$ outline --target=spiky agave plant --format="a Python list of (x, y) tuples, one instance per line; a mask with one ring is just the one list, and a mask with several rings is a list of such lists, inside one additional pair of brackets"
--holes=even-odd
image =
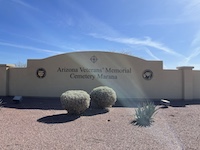
[(137, 125), (142, 126), (150, 126), (153, 121), (153, 117), (158, 109), (156, 109), (156, 107), (153, 102), (147, 101), (145, 102), (140, 106), (136, 109), (135, 110), (135, 119), (134, 123)]

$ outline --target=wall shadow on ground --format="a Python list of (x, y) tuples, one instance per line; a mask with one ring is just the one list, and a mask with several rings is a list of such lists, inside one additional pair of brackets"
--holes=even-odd
[[(57, 96), (57, 98), (39, 97), (23, 97), (23, 98), (22, 102), (18, 103), (17, 103), (13, 101), (13, 97), (0, 97), (3, 101), (3, 107), (7, 108), (22, 109), (32, 109), (51, 110), (63, 110), (61, 106), (60, 100)], [(142, 102), (142, 100), (134, 99), (118, 99), (114, 106), (112, 107), (120, 107), (137, 108)], [(170, 106), (175, 107), (184, 107), (187, 105), (200, 105), (200, 100), (198, 99), (196, 100), (186, 100), (188, 101), (182, 100), (170, 100)], [(155, 99), (157, 100), (150, 100), (153, 101), (155, 105), (160, 105), (160, 99)], [(145, 99), (144, 101), (146, 101)]]
[[(150, 101), (154, 102), (154, 104), (160, 106), (158, 105), (162, 106), (161, 99), (151, 99), (147, 100), (143, 99), (145, 100), (139, 99), (118, 99), (114, 107), (131, 107), (136, 108), (142, 104), (143, 102)], [(189, 100), (175, 99), (171, 99), (169, 100), (170, 102), (170, 106), (173, 107), (186, 107), (188, 105), (200, 105), (200, 99)]]
[[(0, 97), (3, 101), (3, 107), (7, 108), (20, 109), (32, 109), (51, 110), (63, 110), (63, 108), (61, 106), (60, 99), (58, 98), (49, 98), (31, 97), (23, 97), (23, 100), (19, 103), (17, 103), (13, 101), (13, 97)], [(80, 115), (72, 115), (67, 113), (67, 110), (66, 113), (58, 114), (51, 115), (40, 118), (36, 121), (43, 123), (50, 124), (54, 124), (65, 123), (73, 121), (81, 117), (82, 116), (91, 116), (108, 113), (110, 111), (107, 109), (91, 108), (90, 106), (84, 113)]]
[(35, 97), (23, 97), (23, 100), (19, 103), (17, 103), (13, 101), (13, 97), (0, 97), (3, 101), (3, 107), (7, 108), (22, 109), (34, 109), (51, 110), (63, 110), (61, 106), (60, 99), (58, 98), (51, 98)]
[(90, 108), (88, 109), (84, 112), (85, 113), (79, 115), (69, 114), (67, 112), (63, 114), (59, 114), (47, 116), (41, 118), (37, 120), (39, 122), (49, 124), (54, 124), (65, 123), (73, 121), (81, 117), (82, 116), (92, 116), (102, 114), (109, 112), (109, 110), (107, 109), (100, 109), (94, 108)]
[[(60, 98), (58, 97), (52, 98), (51, 96), (50, 98), (46, 97), (23, 97), (23, 100), (19, 103), (17, 103), (13, 101), (13, 97), (0, 97), (3, 101), (3, 107), (7, 108), (22, 109), (33, 109), (50, 110), (63, 110), (60, 102)], [(130, 99), (128, 100), (124, 100), (124, 99), (122, 100), (117, 100), (117, 101), (113, 107), (137, 107), (141, 102), (142, 101)], [(96, 107), (94, 104), (91, 103), (92, 108), (93, 106)]]
[[(18, 103), (13, 102), (13, 97), (0, 97), (3, 101), (3, 107), (7, 108), (20, 109), (32, 109), (51, 110), (63, 110), (60, 103), (60, 99), (58, 98), (51, 98), (31, 97), (23, 97), (23, 98), (22, 102)], [(110, 109), (99, 109), (90, 105), (92, 106), (83, 113), (84, 114), (78, 115), (71, 115), (66, 113), (50, 115), (51, 116), (45, 116), (36, 120), (39, 122), (47, 124), (54, 124), (65, 123), (73, 121), (80, 118), (82, 116), (91, 116), (108, 113)], [(142, 102), (141, 100), (133, 99), (118, 99), (114, 106), (112, 107), (120, 107), (137, 108)], [(184, 107), (188, 105), (200, 105), (200, 100), (190, 100), (186, 101), (182, 100), (170, 100), (170, 106), (173, 107)], [(160, 100), (153, 100), (154, 104), (159, 106), (160, 104)]]
[(49, 124), (54, 124), (65, 123), (73, 121), (81, 117), (78, 115), (70, 115), (66, 113), (62, 114), (59, 114), (47, 116), (41, 118), (37, 120), (39, 122)]

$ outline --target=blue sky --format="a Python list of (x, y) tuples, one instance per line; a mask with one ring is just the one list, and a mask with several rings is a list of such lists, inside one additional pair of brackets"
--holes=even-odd
[(95, 50), (125, 53), (148, 60), (162, 60), (164, 64), (164, 69), (174, 69), (179, 66), (194, 66), (196, 70), (200, 68), (200, 0), (143, 0), (139, 1), (135, 0), (40, 0), (0, 0), (0, 64), (9, 64), (26, 63), (27, 59), (39, 59), (63, 53), (81, 51), (91, 51)]

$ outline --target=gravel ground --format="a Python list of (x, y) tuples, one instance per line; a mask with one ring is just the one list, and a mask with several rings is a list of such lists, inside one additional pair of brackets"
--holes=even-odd
[(148, 127), (144, 127), (134, 126), (131, 122), (133, 121), (135, 112), (134, 108), (120, 107), (114, 107), (109, 109), (109, 112), (95, 109), (89, 109), (81, 116), (75, 116), (67, 115), (65, 110), (57, 109), (28, 108), (23, 105), (19, 104), (16, 108), (12, 107), (2, 107), (0, 111), (0, 140), (1, 138), (0, 149), (5, 150), (170, 150), (200, 150), (200, 105), (188, 105), (185, 107), (171, 107), (164, 109), (159, 109), (158, 113), (154, 116), (154, 121), (152, 125)]

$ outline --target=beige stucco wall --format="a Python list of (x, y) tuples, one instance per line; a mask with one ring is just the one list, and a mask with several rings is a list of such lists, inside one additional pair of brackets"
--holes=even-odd
[(7, 93), (6, 94), (7, 90), (6, 92), (7, 85), (7, 81), (6, 83), (7, 79), (7, 76), (6, 65), (0, 65), (0, 95), (6, 95)]
[(192, 72), (193, 78), (193, 98), (196, 99), (200, 99), (200, 71), (195, 70), (195, 71)]
[[(11, 95), (36, 96), (60, 96), (64, 91), (74, 89), (81, 89), (85, 90), (89, 92), (94, 88), (98, 86), (104, 85), (112, 87), (118, 93), (119, 97), (134, 98), (139, 98), (144, 97), (149, 94), (147, 89), (143, 87), (142, 83), (144, 79), (142, 78), (142, 74), (145, 69), (150, 69), (153, 71), (162, 70), (162, 61), (154, 61), (148, 62), (144, 60), (134, 57), (126, 55), (114, 53), (102, 52), (80, 52), (78, 53), (74, 53), (64, 54), (40, 60), (28, 60), (27, 68), (14, 68), (10, 69), (10, 86), (9, 90)], [(78, 75), (92, 75), (96, 76), (94, 80), (90, 79), (74, 79), (69, 77), (73, 74)], [(131, 70), (131, 73), (112, 73), (105, 71), (110, 68), (113, 69), (122, 69)], [(36, 70), (39, 68), (44, 68), (47, 73), (45, 77), (41, 79), (36, 76)], [(81, 72), (79, 68), (97, 69), (102, 70), (99, 72)], [(72, 69), (77, 69), (79, 72), (64, 72), (58, 71), (59, 68)], [(110, 75), (118, 78), (116, 79), (108, 79), (98, 78), (101, 74), (106, 75)], [(98, 60), (94, 63), (90, 60), (92, 56), (96, 56)], [(148, 86), (157, 81), (153, 80), (151, 81), (146, 81)]]
[(28, 73), (28, 69), (24, 68), (10, 68), (9, 71), (9, 93), (11, 96), (20, 95), (27, 96), (29, 95), (30, 87), (32, 87), (32, 83), (28, 81), (31, 80)]
[(9, 69), (13, 67), (14, 67), (14, 65), (8, 64), (0, 64), (0, 95), (3, 96), (9, 96)]
[[(185, 99), (200, 98), (199, 90), (200, 80), (200, 71), (193, 71), (191, 67), (181, 67), (176, 70), (163, 70), (163, 61), (148, 61), (132, 56), (122, 54), (107, 52), (79, 52), (63, 54), (43, 59), (35, 60), (31, 59), (27, 61), (27, 68), (9, 68), (9, 77), (5, 71), (5, 67), (1, 66), (0, 69), (0, 77), (1, 81), (0, 95), (5, 95), (7, 87), (7, 92), (11, 96), (19, 95), (24, 96), (34, 96), (59, 97), (65, 90), (80, 89), (84, 90), (89, 93), (92, 89), (98, 86), (105, 85), (113, 88), (116, 92), (119, 98), (143, 98), (158, 99), (162, 98), (173, 99)], [(150, 80), (146, 80), (142, 77), (145, 70), (151, 70), (153, 73), (153, 78)], [(47, 75), (43, 78), (38, 78), (36, 73), (39, 68), (45, 69)], [(75, 78), (75, 76), (81, 76), (83, 75), (91, 78)], [(115, 70), (124, 70), (120, 72), (112, 72), (108, 69)], [(84, 72), (83, 68), (91, 70)]]
[(154, 76), (152, 80), (148, 81), (142, 80), (143, 90), (144, 88), (144, 93), (146, 93), (148, 98), (155, 99), (153, 98), (160, 99), (160, 98), (167, 99), (182, 99), (182, 83), (181, 72), (177, 70), (154, 70)]

